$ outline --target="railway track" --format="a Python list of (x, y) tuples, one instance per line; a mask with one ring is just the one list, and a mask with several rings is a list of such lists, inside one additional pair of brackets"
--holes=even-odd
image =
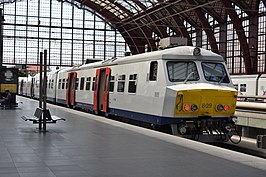
[[(234, 144), (230, 142), (218, 143), (211, 143), (211, 145), (217, 146), (223, 148), (246, 154), (247, 154), (258, 157), (266, 159), (266, 149), (263, 149), (257, 148), (256, 143), (256, 139), (254, 139), (242, 137), (242, 141), (238, 144)], [(232, 138), (235, 139), (237, 138)]]

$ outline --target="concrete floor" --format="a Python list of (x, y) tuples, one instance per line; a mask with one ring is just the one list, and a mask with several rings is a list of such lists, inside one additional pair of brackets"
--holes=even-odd
[(55, 124), (47, 124), (47, 134), (39, 133), (36, 125), (21, 119), (22, 115), (32, 116), (39, 102), (20, 97), (16, 101), (22, 101), (18, 108), (13, 110), (0, 110), (0, 177), (107, 177), (171, 177), (175, 176), (190, 177), (223, 177), (227, 176), (240, 177), (265, 177), (266, 173), (266, 160), (235, 152), (172, 136), (115, 121), (89, 114), (56, 106), (49, 105), (50, 113), (67, 119), (66, 121), (60, 121)]

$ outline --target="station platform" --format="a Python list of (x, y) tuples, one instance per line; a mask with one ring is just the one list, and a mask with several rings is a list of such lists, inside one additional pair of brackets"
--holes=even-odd
[(25, 115), (32, 116), (39, 102), (22, 97), (17, 97), (17, 101), (22, 102), (17, 109), (8, 110), (0, 110), (0, 177), (171, 177), (175, 176), (190, 177), (223, 177), (227, 176), (242, 177), (265, 177), (266, 173), (266, 159), (259, 158), (197, 142), (130, 125), (90, 114), (54, 105), (47, 104), (51, 114), (67, 119), (65, 121), (59, 121), (55, 124), (47, 124), (48, 133), (44, 134), (38, 132), (38, 124), (32, 124), (32, 122), (22, 120), (21, 116)]

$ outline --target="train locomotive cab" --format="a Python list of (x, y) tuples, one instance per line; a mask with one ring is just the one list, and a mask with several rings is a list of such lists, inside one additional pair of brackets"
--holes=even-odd
[[(173, 117), (175, 121), (171, 124), (172, 132), (173, 134), (183, 136), (189, 138), (207, 142), (222, 141), (230, 139), (233, 133), (235, 126), (236, 117), (234, 115), (236, 107), (237, 92), (234, 88), (222, 57), (206, 50), (201, 51), (198, 47), (191, 51), (191, 56), (186, 56), (186, 60), (182, 56), (176, 59), (169, 59), (165, 58), (166, 75), (168, 83), (166, 89), (164, 111), (170, 111), (171, 103), (173, 106)], [(175, 98), (175, 100), (170, 100), (170, 98)]]

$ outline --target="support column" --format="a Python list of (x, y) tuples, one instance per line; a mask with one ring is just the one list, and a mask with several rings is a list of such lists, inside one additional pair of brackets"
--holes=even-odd
[[(39, 85), (39, 108), (42, 108), (43, 92), (41, 91), (43, 90), (42, 87), (43, 89), (42, 81), (43, 83), (42, 78), (42, 76), (43, 72), (42, 74), (43, 62), (43, 52), (40, 52), (40, 66), (39, 64), (40, 68), (40, 72)], [(41, 132), (42, 128), (42, 122), (43, 116), (41, 116), (39, 124), (39, 132)]]
[(196, 29), (196, 47), (202, 47), (202, 29)]
[(0, 8), (0, 68), (2, 67), (3, 61), (3, 23), (4, 19), (3, 10), (4, 9)]
[(226, 62), (227, 46), (227, 24), (225, 23), (223, 24), (221, 24), (220, 28), (219, 43), (219, 51), (220, 55), (222, 55)]
[(249, 36), (248, 41), (250, 52), (251, 69), (251, 73), (257, 73), (258, 69), (258, 15), (259, 14), (255, 13), (251, 15), (250, 14), (249, 27)]
[(47, 91), (46, 93), (47, 89), (47, 50), (44, 50), (44, 79), (43, 83), (44, 81), (43, 88), (43, 111), (44, 109), (43, 116), (43, 132), (45, 135), (46, 131), (46, 109), (47, 95)]

